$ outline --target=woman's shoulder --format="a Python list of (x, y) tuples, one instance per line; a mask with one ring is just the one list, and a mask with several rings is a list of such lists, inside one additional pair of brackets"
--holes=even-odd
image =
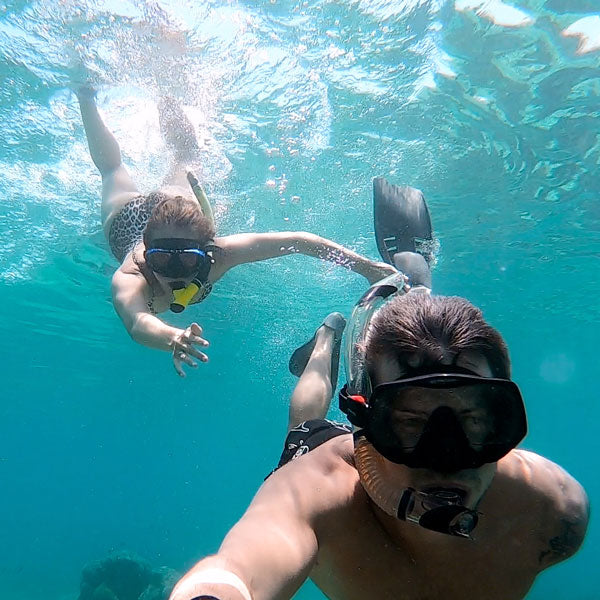
[(123, 260), (118, 270), (122, 273), (128, 275), (144, 276), (144, 270), (146, 270), (145, 263), (143, 258), (144, 254), (144, 245), (141, 241), (132, 247)]

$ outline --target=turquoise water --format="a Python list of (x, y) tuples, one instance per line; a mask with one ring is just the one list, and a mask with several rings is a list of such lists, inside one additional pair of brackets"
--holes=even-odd
[[(82, 565), (115, 550), (132, 550), (153, 562), (181, 570), (216, 549), (280, 454), (293, 379), (286, 370), (289, 354), (331, 310), (350, 311), (366, 282), (352, 273), (297, 256), (242, 267), (228, 274), (205, 303), (169, 321), (183, 325), (197, 318), (211, 343), (210, 361), (181, 381), (174, 373), (168, 356), (131, 343), (111, 307), (109, 286), (115, 265), (99, 228), (100, 179), (91, 163), (70, 82), (87, 77), (99, 84), (98, 104), (120, 142), (127, 167), (146, 192), (159, 184), (171, 158), (158, 132), (156, 101), (166, 91), (182, 100), (205, 148), (202, 176), (215, 207), (220, 232), (308, 229), (375, 258), (370, 193), (371, 178), (377, 175), (421, 188), (427, 196), (441, 248), (433, 280), (438, 293), (465, 295), (507, 338), (528, 409), (531, 430), (523, 445), (561, 464), (585, 486), (593, 504), (599, 496), (597, 422), (598, 259), (600, 251), (600, 210), (598, 202), (600, 52), (575, 53), (579, 42), (560, 33), (598, 9), (595, 0), (520, 0), (517, 14), (496, 2), (393, 1), (215, 2), (45, 1), (0, 3), (0, 255), (3, 398), (0, 410), (0, 575), (2, 599), (76, 598)], [(575, 558), (541, 575), (527, 598), (589, 600), (599, 597), (595, 553), (600, 534), (593, 519), (585, 545)], [(297, 596), (309, 600), (323, 597), (308, 585)]]

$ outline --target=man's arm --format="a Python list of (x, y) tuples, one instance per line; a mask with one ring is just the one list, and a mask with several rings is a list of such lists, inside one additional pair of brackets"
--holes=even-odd
[(557, 465), (553, 465), (556, 469), (556, 482), (555, 493), (551, 503), (548, 520), (551, 525), (547, 531), (545, 548), (540, 552), (539, 559), (540, 568), (545, 569), (574, 555), (581, 545), (583, 541), (587, 530), (589, 518), (589, 500), (582, 486), (573, 478)]
[(584, 489), (574, 478), (558, 465), (539, 455), (522, 450), (517, 450), (522, 471), (526, 476), (523, 480), (538, 493), (534, 510), (541, 511), (541, 520), (539, 531), (541, 537), (539, 551), (537, 557), (538, 567), (540, 571), (569, 558), (579, 549), (585, 536), (589, 518), (589, 502)]
[(396, 272), (395, 268), (385, 263), (372, 261), (328, 239), (306, 232), (272, 232), (274, 233), (242, 234), (227, 236), (219, 240), (221, 246), (225, 252), (225, 258), (227, 269), (243, 263), (255, 262), (290, 254), (298, 253), (336, 263), (362, 275), (372, 283)]
[(311, 504), (311, 496), (306, 494), (310, 484), (300, 488), (295, 485), (296, 480), (307, 484), (306, 479), (289, 476), (302, 468), (281, 470), (272, 475), (262, 487), (241, 520), (233, 527), (223, 542), (217, 555), (202, 560), (183, 577), (173, 590), (170, 600), (191, 600), (204, 595), (222, 600), (281, 600), (291, 598), (308, 576), (316, 558), (318, 546), (307, 507)]

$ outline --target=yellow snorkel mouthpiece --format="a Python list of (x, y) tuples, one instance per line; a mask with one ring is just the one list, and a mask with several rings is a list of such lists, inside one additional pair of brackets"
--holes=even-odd
[(200, 288), (200, 284), (194, 279), (186, 288), (172, 291), (174, 300), (170, 305), (170, 310), (176, 313), (180, 313), (186, 308)]

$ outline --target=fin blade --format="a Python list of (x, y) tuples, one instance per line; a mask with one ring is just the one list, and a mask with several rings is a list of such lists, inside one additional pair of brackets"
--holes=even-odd
[(421, 254), (429, 264), (432, 258), (427, 247), (432, 245), (433, 238), (430, 214), (422, 192), (409, 186), (399, 186), (391, 184), (381, 176), (373, 179), (374, 216), (375, 234), (378, 250), (384, 261), (394, 265), (393, 255), (402, 252), (415, 252)]

